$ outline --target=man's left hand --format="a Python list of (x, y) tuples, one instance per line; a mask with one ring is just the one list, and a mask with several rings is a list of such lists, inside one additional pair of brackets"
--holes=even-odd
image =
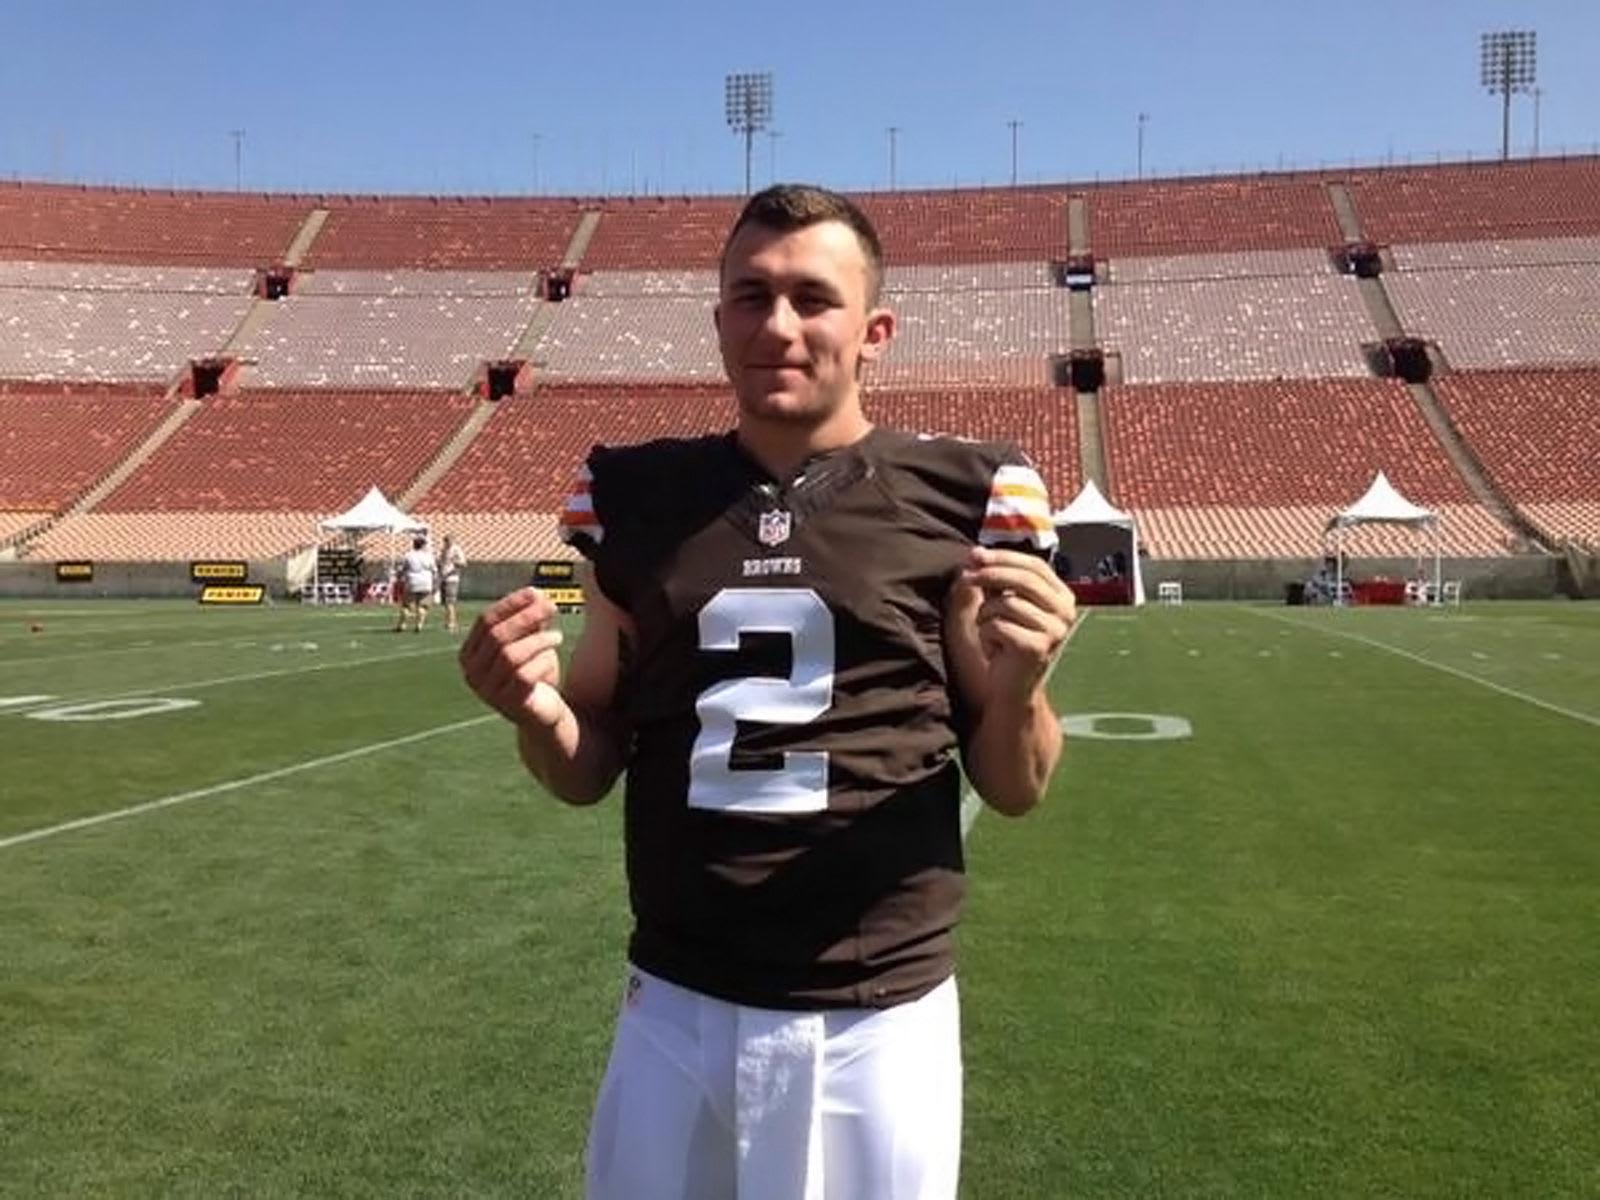
[(1043, 682), (1077, 619), (1075, 596), (1043, 560), (1024, 552), (974, 547), (962, 574), (962, 581), (978, 589), (983, 598), (975, 614), (980, 643), (989, 664), (989, 694), (1022, 703), (1028, 701)]

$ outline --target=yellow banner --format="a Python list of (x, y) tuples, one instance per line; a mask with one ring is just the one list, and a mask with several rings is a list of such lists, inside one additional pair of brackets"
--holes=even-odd
[(248, 564), (242, 561), (191, 561), (191, 580), (195, 582), (218, 581), (245, 581), (248, 575)]
[(261, 604), (265, 597), (265, 589), (263, 585), (209, 585), (202, 588), (198, 598), (200, 604), (234, 605), (239, 604)]

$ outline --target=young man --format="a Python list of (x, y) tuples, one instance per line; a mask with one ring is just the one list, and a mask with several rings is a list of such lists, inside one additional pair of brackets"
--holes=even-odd
[(413, 623), (413, 631), (420, 633), (425, 623), (429, 603), (435, 587), (434, 558), (428, 548), (426, 535), (418, 534), (413, 538), (412, 549), (405, 554), (398, 572), (402, 589), (402, 604), (395, 632), (404, 632), (409, 617)]
[(563, 676), (553, 604), (533, 588), (504, 597), (477, 621), (460, 654), (465, 677), (481, 698), (516, 724), (522, 762), (561, 800), (595, 803), (626, 769), (626, 857), (634, 918), (628, 984), (587, 1150), (590, 1198), (954, 1198), (959, 1158), (961, 1067), (951, 936), (962, 900), (959, 760), (982, 798), (1001, 813), (1020, 816), (1040, 800), (1060, 752), (1060, 730), (1043, 691), (1048, 671), (1075, 618), (1073, 597), (1040, 556), (1055, 544), (1043, 483), (1012, 448), (875, 430), (861, 408), (861, 372), (892, 340), (896, 318), (878, 304), (883, 262), (875, 231), (849, 201), (820, 189), (780, 186), (751, 198), (725, 245), (716, 322), (724, 364), (739, 403), (731, 435), (592, 452), (562, 520), (568, 538), (588, 559), (586, 625)]
[(461, 572), (467, 561), (464, 553), (451, 534), (445, 534), (436, 562), (439, 591), (444, 610), (446, 632), (456, 632), (458, 628), (458, 607)]

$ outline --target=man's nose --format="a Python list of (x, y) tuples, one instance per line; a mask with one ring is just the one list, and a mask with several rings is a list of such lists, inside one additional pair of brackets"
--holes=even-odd
[(763, 331), (785, 339), (793, 338), (798, 325), (798, 313), (786, 296), (778, 295), (773, 299), (763, 322)]

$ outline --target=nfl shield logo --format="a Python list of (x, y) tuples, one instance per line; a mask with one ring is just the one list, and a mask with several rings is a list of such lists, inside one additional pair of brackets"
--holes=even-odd
[(791, 514), (786, 511), (769, 511), (760, 515), (758, 527), (758, 541), (764, 546), (776, 546), (786, 541), (791, 536), (792, 522)]

